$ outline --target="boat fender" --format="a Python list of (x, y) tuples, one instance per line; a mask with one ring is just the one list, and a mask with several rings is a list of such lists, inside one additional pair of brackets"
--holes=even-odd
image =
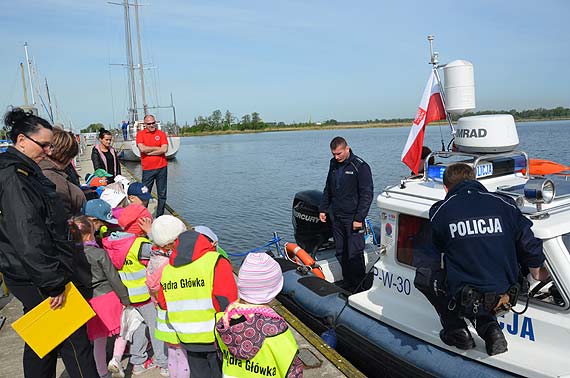
[(303, 265), (309, 268), (314, 275), (322, 279), (325, 279), (325, 277), (320, 266), (318, 266), (313, 258), (301, 247), (294, 243), (285, 243), (284, 247), (288, 257), (298, 265)]

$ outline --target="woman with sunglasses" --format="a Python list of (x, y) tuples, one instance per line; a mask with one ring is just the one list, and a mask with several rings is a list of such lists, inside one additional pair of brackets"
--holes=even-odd
[[(81, 267), (74, 257), (73, 246), (68, 238), (69, 228), (60, 200), (55, 190), (55, 185), (44, 176), (38, 164), (52, 153), (52, 125), (45, 120), (16, 107), (5, 115), (4, 121), (13, 145), (0, 155), (0, 270), (10, 291), (23, 304), (24, 312), (28, 312), (45, 299), (49, 298), (51, 309), (60, 308), (65, 301), (65, 285), (72, 280), (80, 290), (84, 287), (77, 278)], [(82, 326), (42, 359), (26, 343), (23, 360), (25, 378), (55, 376), (58, 352), (70, 377), (94, 378), (98, 377), (93, 358), (92, 349), (87, 338), (86, 327)]]

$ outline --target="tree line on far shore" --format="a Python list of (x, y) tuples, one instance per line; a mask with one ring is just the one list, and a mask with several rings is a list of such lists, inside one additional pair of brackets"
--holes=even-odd
[[(240, 119), (228, 110), (224, 113), (220, 110), (214, 110), (210, 116), (199, 116), (194, 119), (194, 123), (190, 126), (187, 122), (183, 125), (178, 127), (178, 135), (189, 135), (197, 133), (212, 132), (237, 131), (259, 131), (267, 129), (292, 128), (321, 127), (327, 127), (341, 125), (357, 125), (361, 126), (372, 125), (386, 125), (411, 124), (413, 118), (373, 119), (357, 121), (338, 121), (334, 119), (330, 119), (322, 122), (315, 122), (310, 120), (306, 122), (295, 123), (275, 122), (266, 122), (262, 120), (260, 113), (254, 112), (250, 114), (245, 114)], [(483, 115), (490, 114), (511, 114), (517, 120), (531, 120), (570, 119), (570, 108), (560, 107), (550, 109), (540, 108), (518, 111), (516, 109), (506, 110), (489, 110), (467, 113), (460, 116), (453, 116), (454, 121), (463, 116)], [(100, 123), (93, 123), (80, 132), (92, 132), (97, 131), (104, 125)], [(164, 129), (171, 131), (175, 131), (175, 125), (171, 122), (163, 122)]]

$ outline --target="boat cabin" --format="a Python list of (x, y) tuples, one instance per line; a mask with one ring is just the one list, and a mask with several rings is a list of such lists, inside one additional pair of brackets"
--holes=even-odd
[[(512, 373), (535, 377), (567, 376), (570, 372), (570, 361), (564, 353), (568, 342), (565, 337), (570, 331), (570, 183), (567, 176), (533, 177), (527, 154), (513, 149), (512, 144), (481, 152), (474, 148), (466, 148), (460, 138), (456, 138), (459, 152), (432, 152), (435, 162), (429, 166), (427, 157), (423, 175), (405, 178), (399, 184), (387, 187), (376, 199), (380, 209), (381, 235), (380, 257), (376, 262), (373, 254), (367, 257), (374, 275), (372, 289), (349, 296), (349, 305), (370, 316), (436, 346)], [(448, 346), (440, 340), (439, 333), (442, 328), (437, 314), (432, 306), (413, 284), (417, 262), (431, 252), (431, 231), (428, 215), (430, 207), (437, 201), (444, 199), (446, 193), (442, 183), (443, 173), (448, 165), (457, 162), (464, 162), (474, 166), (477, 178), (489, 191), (512, 197), (526, 217), (532, 220), (534, 234), (544, 241), (545, 264), (552, 278), (546, 284), (531, 280), (529, 292), (521, 292), (515, 311), (522, 312), (528, 300), (528, 308), (521, 315), (511, 311), (498, 318), (508, 342), (508, 352), (493, 356), (487, 356), (484, 342), (470, 326), (477, 348), (466, 351)], [(471, 126), (458, 129), (458, 135), (470, 135), (485, 119), (468, 120)]]

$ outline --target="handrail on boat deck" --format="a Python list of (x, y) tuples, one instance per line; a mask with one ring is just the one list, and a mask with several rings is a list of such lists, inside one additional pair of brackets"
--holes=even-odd
[(422, 178), (424, 181), (428, 181), (428, 173), (429, 161), (431, 157), (437, 157), (447, 158), (453, 156), (462, 156), (469, 157), (473, 158), (473, 168), (477, 167), (480, 161), (488, 161), (496, 158), (513, 157), (523, 155), (525, 159), (525, 167), (526, 165), (524, 176), (526, 179), (530, 179), (530, 162), (527, 153), (523, 151), (517, 150), (507, 152), (494, 154), (479, 154), (456, 151), (436, 151), (432, 152), (425, 158), (424, 165), (424, 170)]

